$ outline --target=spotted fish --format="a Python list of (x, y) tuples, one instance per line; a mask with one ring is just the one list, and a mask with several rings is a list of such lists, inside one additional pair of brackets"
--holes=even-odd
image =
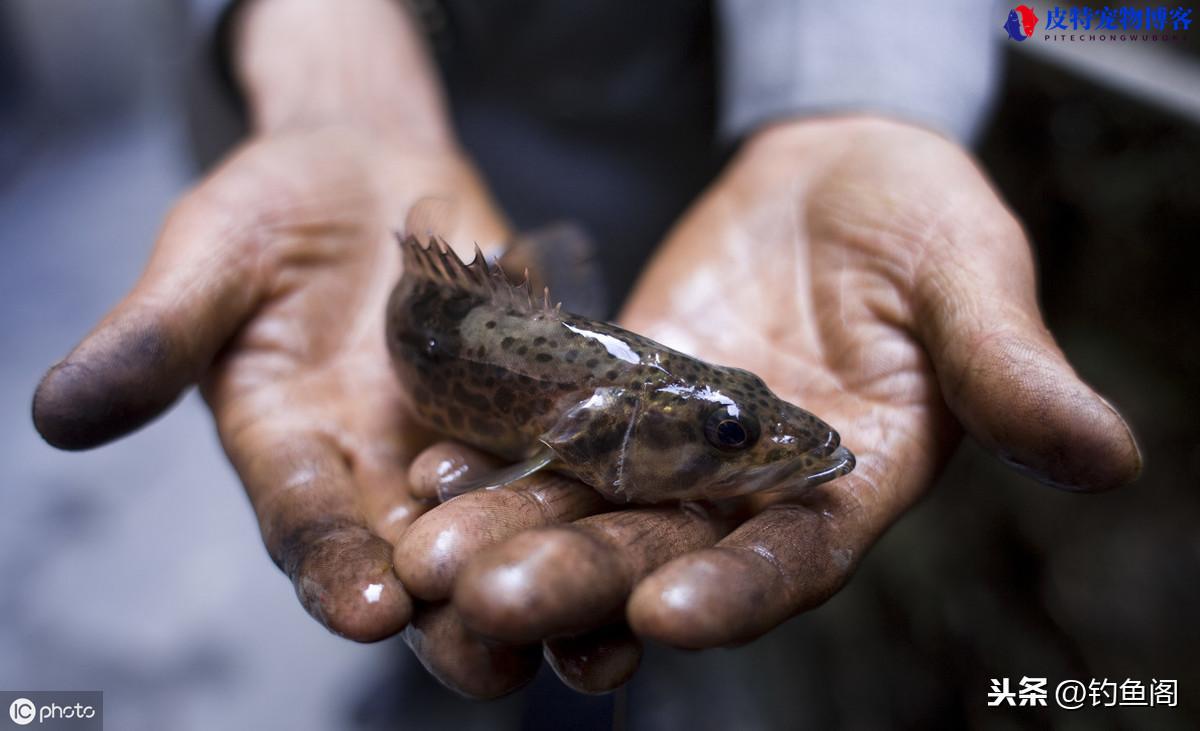
[(615, 502), (651, 503), (718, 500), (761, 490), (801, 490), (851, 472), (856, 461), (835, 430), (812, 414), (775, 396), (758, 376), (744, 370), (706, 363), (615, 326), (550, 307), (548, 295), (534, 298), (529, 284), (512, 285), (499, 267), (489, 265), (477, 247), (474, 260), (467, 265), (440, 241), (426, 247), (410, 236), (403, 241), (403, 275), (388, 300), (386, 336), (395, 369), (419, 418), (437, 431), (510, 461), (511, 466), (458, 485), (440, 496), (444, 500), (471, 489), (500, 486), (546, 468), (575, 477)]

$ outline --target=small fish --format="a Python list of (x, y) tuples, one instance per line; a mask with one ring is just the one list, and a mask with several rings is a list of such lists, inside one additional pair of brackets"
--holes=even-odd
[(763, 490), (799, 491), (851, 472), (856, 461), (835, 430), (814, 415), (775, 396), (758, 376), (744, 370), (706, 363), (631, 332), (550, 306), (548, 292), (535, 300), (528, 282), (515, 286), (476, 249), (474, 261), (466, 264), (440, 240), (425, 246), (412, 236), (403, 240), (403, 274), (388, 302), (386, 336), (394, 366), (419, 418), (439, 432), (513, 462), (511, 466), (450, 487), (439, 496), (444, 500), (472, 489), (502, 486), (545, 468), (579, 479), (613, 502), (652, 503), (718, 500)]

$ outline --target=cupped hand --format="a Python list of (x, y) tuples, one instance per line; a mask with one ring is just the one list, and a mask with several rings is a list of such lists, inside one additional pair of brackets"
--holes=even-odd
[[(415, 595), (449, 599), (468, 627), (483, 635), (520, 644), (547, 639), (546, 654), (567, 682), (585, 690), (605, 690), (627, 679), (637, 664), (637, 641), (620, 624), (626, 620), (637, 635), (690, 649), (743, 643), (827, 599), (843, 585), (870, 545), (930, 487), (963, 429), (1005, 461), (1051, 485), (1084, 492), (1108, 489), (1134, 480), (1142, 464), (1132, 434), (1114, 409), (1077, 377), (1047, 330), (1038, 311), (1034, 266), (1024, 232), (968, 155), (954, 143), (915, 127), (876, 118), (844, 118), (780, 124), (757, 135), (676, 227), (639, 283), (622, 316), (623, 325), (701, 358), (754, 371), (780, 396), (814, 412), (834, 426), (859, 460), (855, 472), (796, 497), (761, 494), (737, 511), (707, 512), (670, 507), (607, 509), (581, 486), (552, 476), (535, 476), (508, 489), (469, 495), (440, 506), (418, 520), (397, 546), (397, 569)], [(414, 462), (411, 481), (417, 492), (432, 493), (436, 483), (487, 463), (485, 456), (443, 443)]]
[(323, 125), (262, 135), (246, 144), (178, 203), (167, 219), (146, 270), (131, 291), (68, 356), (49, 370), (36, 392), (32, 410), (36, 426), (49, 443), (71, 450), (96, 446), (139, 427), (169, 407), (187, 387), (198, 383), (213, 413), (222, 444), (245, 485), (271, 557), (291, 579), (306, 610), (336, 633), (358, 640), (374, 640), (396, 633), (411, 618), (411, 601), (392, 571), (392, 543), (423, 508), (409, 493), (405, 478), (409, 461), (428, 438), (405, 417), (398, 383), (390, 368), (383, 337), (385, 301), (399, 274), (399, 252), (392, 233), (402, 227), (431, 228), (451, 240), (485, 244), (505, 239), (505, 227), (470, 168), (456, 154), (391, 138), (381, 130), (355, 125)]

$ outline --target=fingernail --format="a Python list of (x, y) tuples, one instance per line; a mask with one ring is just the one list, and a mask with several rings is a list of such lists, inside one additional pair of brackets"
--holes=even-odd
[[(1045, 445), (1038, 445), (1032, 453), (1019, 455), (1012, 452), (997, 451), (997, 457), (1017, 471), (1052, 487), (1073, 492), (1098, 492), (1116, 488), (1133, 482), (1140, 475), (1143, 465), (1142, 452), (1129, 425), (1114, 406), (1101, 396), (1092, 392), (1091, 397), (1110, 415), (1103, 432), (1096, 431), (1092, 434), (1111, 434), (1113, 423), (1119, 424), (1124, 433), (1123, 448), (1115, 446), (1115, 440), (1101, 436), (1074, 441), (1066, 440), (1055, 449), (1045, 449)], [(1132, 458), (1133, 468), (1129, 470), (1127, 456)], [(1093, 418), (1104, 419), (1097, 411)]]
[(1144, 465), (1143, 454), (1135, 435), (1128, 423), (1125, 419), (1110, 401), (1100, 394), (1095, 394), (1098, 401), (1106, 407), (1125, 430), (1127, 440), (1136, 458), (1137, 464), (1130, 480), (1136, 479), (1141, 473)]

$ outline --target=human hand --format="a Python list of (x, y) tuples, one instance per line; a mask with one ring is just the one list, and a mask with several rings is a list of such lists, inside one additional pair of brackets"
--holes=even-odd
[[(424, 444), (424, 433), (406, 418), (384, 343), (385, 301), (399, 274), (399, 251), (391, 233), (404, 226), (436, 232), (455, 242), (500, 242), (507, 231), (477, 177), (452, 144), (432, 82), (421, 81), (422, 57), (393, 2), (365, 2), (341, 9), (325, 3), (250, 3), (241, 31), (240, 73), (255, 122), (255, 134), (171, 210), (145, 272), (129, 294), (40, 384), (33, 403), (34, 423), (49, 443), (68, 449), (89, 448), (121, 436), (163, 412), (189, 385), (198, 384), (211, 408), (223, 446), (246, 486), (272, 559), (289, 575), (305, 608), (334, 632), (363, 642), (390, 636), (408, 622), (412, 604), (391, 569), (392, 543), (421, 509), (404, 482), (409, 459)], [(313, 34), (295, 59), (290, 46), (259, 37), (270, 30)], [(336, 70), (349, 74), (359, 62), (354, 53), (365, 54), (372, 72), (356, 75), (357, 84), (341, 83)], [(346, 37), (370, 50), (322, 46)], [(436, 201), (414, 211), (414, 202), (425, 197)]]
[[(845, 118), (783, 124), (758, 134), (670, 235), (624, 310), (623, 325), (702, 358), (755, 371), (781, 396), (827, 419), (858, 458), (857, 470), (796, 499), (757, 495), (742, 514), (698, 514), (666, 507), (614, 510), (587, 501), (584, 488), (559, 478), (535, 476), (512, 488), (460, 497), (422, 516), (397, 546), (397, 568), (412, 592), (428, 598), (449, 598), (468, 627), (483, 635), (519, 644), (552, 638), (545, 652), (567, 682), (585, 690), (604, 690), (624, 681), (637, 665), (637, 641), (618, 628), (624, 618), (638, 635), (681, 647), (702, 648), (746, 642), (836, 593), (876, 538), (929, 488), (963, 429), (1003, 459), (1047, 483), (1080, 491), (1104, 490), (1133, 480), (1141, 468), (1136, 442), (1119, 415), (1076, 376), (1046, 329), (1038, 312), (1033, 264), (1023, 232), (972, 161), (958, 146), (926, 131), (881, 119)], [(419, 493), (486, 460), (469, 450), (443, 443), (414, 461), (411, 482)], [(595, 652), (600, 637), (610, 638), (605, 653)]]

